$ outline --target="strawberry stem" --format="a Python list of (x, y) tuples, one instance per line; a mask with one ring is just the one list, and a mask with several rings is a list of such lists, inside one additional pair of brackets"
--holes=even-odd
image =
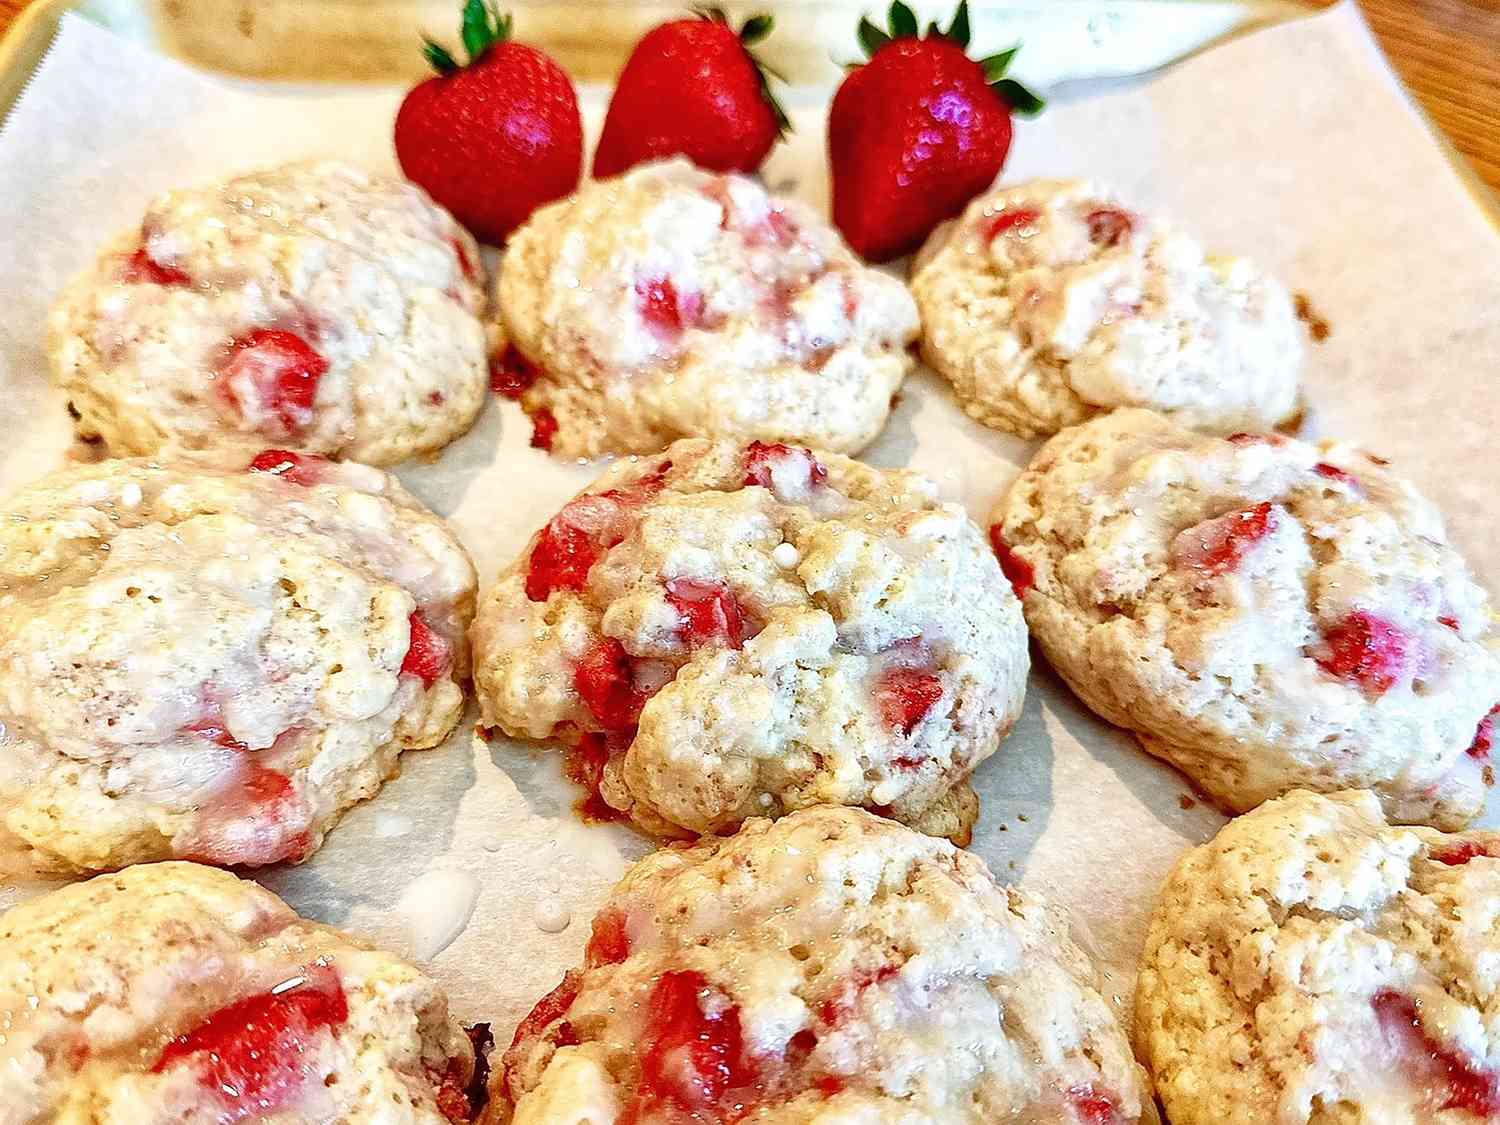
[(461, 36), (471, 65), (479, 61), (491, 47), (508, 39), (511, 33), (512, 20), (509, 14), (501, 15), (494, 0), (466, 0), (462, 13)]

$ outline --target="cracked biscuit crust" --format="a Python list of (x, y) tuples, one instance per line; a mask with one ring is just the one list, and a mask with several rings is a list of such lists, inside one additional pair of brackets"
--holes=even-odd
[(584, 184), (574, 196), (539, 210), (510, 238), (496, 291), (503, 330), (511, 345), (512, 388), (538, 426), (538, 441), (562, 457), (593, 457), (605, 452), (653, 453), (681, 436), (794, 442), (845, 453), (857, 452), (878, 434), (888, 417), (891, 399), (915, 362), (907, 349), (917, 336), (917, 309), (900, 281), (860, 263), (828, 225), (800, 202), (774, 198), (749, 177), (704, 173), (681, 159), (642, 166), (617, 178)]
[(1275, 427), (1297, 413), (1303, 334), (1288, 291), (1245, 259), (1213, 256), (1160, 220), (1131, 210), (1100, 186), (1080, 181), (1037, 181), (995, 190), (973, 201), (960, 218), (936, 231), (918, 257), (911, 286), (922, 316), (924, 359), (952, 382), (963, 409), (985, 425), (1027, 437), (1044, 436), (1114, 407), (1143, 407), (1173, 414), (1183, 424), (1215, 432)]
[(268, 445), (382, 465), (438, 449), (468, 430), (486, 397), (485, 285), (477, 246), (467, 232), (414, 185), (331, 161), (283, 166), (204, 188), (168, 192), (153, 202), (139, 227), (120, 236), (61, 294), (48, 319), (49, 350), (55, 381), (71, 403), (82, 438), (102, 438), (113, 455), (189, 456), (237, 466)]
[(145, 1121), (208, 1125), (244, 1119), (433, 1125), (470, 1119), (466, 1088), (474, 1071), (474, 1052), (436, 983), (412, 966), (329, 927), (304, 921), (270, 892), (217, 869), (176, 862), (134, 867), (35, 898), (0, 916), (0, 1117), (8, 1123), (68, 1122), (72, 1125), (134, 1125)]
[(1320, 795), (1298, 790), (1228, 824), (1214, 840), (1187, 853), (1165, 886), (1149, 931), (1137, 996), (1137, 1038), (1173, 1125), (1467, 1125), (1500, 1117), (1500, 925), (1500, 835), (1490, 830), (1448, 835), (1433, 830), (1388, 827), (1375, 796), (1366, 790)]
[(1500, 669), (1489, 601), (1447, 539), (1437, 511), (1379, 460), (1344, 442), (1313, 445), (1261, 433), (1206, 438), (1148, 411), (1119, 411), (1061, 433), (1044, 446), (993, 515), (992, 536), (1007, 571), (1022, 590), (1026, 619), (1047, 657), (1090, 708), (1137, 734), (1147, 750), (1175, 764), (1218, 801), (1239, 812), (1293, 788), (1372, 787), (1393, 820), (1457, 829), (1479, 812), (1491, 777), (1490, 713), (1500, 699)]
[(515, 1125), (564, 1125), (745, 1120), (781, 1125), (801, 1123), (1115, 1125), (1156, 1120), (1146, 1083), (1119, 1020), (1095, 987), (1093, 965), (1068, 935), (1068, 921), (1037, 898), (998, 885), (977, 857), (857, 809), (823, 806), (774, 821), (749, 820), (735, 837), (658, 851), (629, 871), (595, 919), (585, 961), (524, 1019), (492, 1085), (493, 1120), (511, 1119)]
[(401, 750), (431, 747), (446, 737), (462, 712), (467, 659), (464, 632), (473, 614), (475, 571), (448, 528), (379, 469), (270, 451), (240, 471), (188, 470), (128, 459), (63, 470), (24, 489), (0, 508), (0, 827), (0, 872), (105, 870), (152, 859), (189, 858), (231, 866), (307, 858), (346, 806), (371, 795), (397, 770)]
[(554, 518), (485, 596), (472, 633), (482, 720), (514, 737), (569, 741), (574, 776), (594, 790), (591, 812), (627, 816), (658, 835), (686, 835), (731, 830), (744, 819), (824, 803), (861, 805), (962, 841), (978, 810), (966, 779), (995, 749), (1020, 712), (1028, 664), (1026, 633), (1018, 604), (975, 525), (957, 505), (938, 503), (932, 483), (908, 471), (883, 472), (839, 456), (789, 446), (687, 439), (653, 458), (618, 464)]

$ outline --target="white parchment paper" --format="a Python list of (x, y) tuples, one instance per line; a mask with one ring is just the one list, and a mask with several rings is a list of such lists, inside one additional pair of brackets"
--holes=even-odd
[[(1447, 511), (1454, 537), (1491, 589), (1500, 584), (1500, 525), (1488, 518), (1500, 489), (1500, 461), (1492, 453), (1495, 366), (1500, 356), (1500, 241), (1401, 92), (1351, 6), (1230, 43), (1131, 91), (1058, 107), (1022, 127), (1005, 176), (1086, 175), (1110, 182), (1143, 206), (1164, 208), (1211, 245), (1251, 254), (1311, 297), (1334, 331), (1311, 355), (1307, 379), (1314, 432), (1350, 434), (1392, 460)], [(154, 192), (303, 156), (335, 155), (394, 170), (389, 131), (400, 90), (271, 95), (205, 78), (72, 17), (0, 139), (0, 491), (6, 492), (60, 464), (70, 436), (63, 404), (46, 382), (43, 313), (59, 287), (116, 230), (135, 223)], [(469, 722), (441, 749), (406, 755), (403, 775), (347, 817), (308, 864), (257, 875), (305, 914), (339, 924), (424, 960), (448, 987), (461, 1017), (493, 1020), (502, 1043), (521, 1014), (579, 958), (593, 910), (609, 885), (650, 843), (622, 828), (580, 825), (554, 753), (473, 738)], [(973, 845), (998, 874), (1052, 894), (1082, 923), (1124, 1009), (1152, 897), (1174, 859), (1223, 823), (1215, 811), (1187, 802), (1186, 782), (1084, 710), (1044, 666), (1033, 674), (1026, 709), (1014, 732), (975, 778), (985, 808)], [(406, 484), (455, 524), (487, 581), (597, 468), (558, 464), (528, 447), (529, 427), (514, 404), (490, 402), (476, 429), (434, 463), (401, 468)], [(981, 520), (1035, 447), (969, 423), (937, 380), (924, 373), (912, 379), (887, 430), (865, 456), (877, 465), (921, 468)], [(829, 91), (800, 91), (791, 99), (797, 134), (774, 154), (765, 174), (771, 185), (826, 205), (822, 115)], [(585, 91), (586, 115), (597, 124), (604, 94)], [(0, 888), (0, 907), (37, 888)]]

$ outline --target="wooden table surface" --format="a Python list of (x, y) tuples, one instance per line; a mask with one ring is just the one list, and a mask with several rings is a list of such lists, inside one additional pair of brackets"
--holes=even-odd
[[(1359, 0), (1365, 15), (1401, 77), (1440, 128), (1490, 187), (1500, 192), (1500, 0)], [(1, 34), (30, 0), (0, 0), (0, 30)], [(1335, 0), (1312, 0), (1327, 5)]]

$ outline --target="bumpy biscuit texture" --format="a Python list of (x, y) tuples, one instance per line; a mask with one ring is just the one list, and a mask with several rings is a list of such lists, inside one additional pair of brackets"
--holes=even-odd
[(1219, 433), (1274, 427), (1296, 414), (1304, 335), (1288, 291), (1245, 259), (1208, 255), (1192, 240), (1160, 220), (1128, 208), (1104, 188), (1083, 181), (1038, 181), (995, 190), (974, 200), (958, 220), (937, 230), (919, 257), (910, 285), (922, 315), (924, 359), (952, 382), (963, 409), (981, 423), (1026, 437), (1044, 436), (1115, 407), (1142, 407), (1172, 414), (1185, 424)]
[(860, 805), (963, 841), (978, 810), (967, 779), (1012, 726), (1022, 703), (1029, 658), (1020, 607), (974, 524), (957, 505), (939, 503), (932, 483), (911, 472), (877, 470), (840, 456), (785, 445), (684, 439), (656, 457), (619, 463), (554, 517), (485, 596), (472, 633), (482, 720), (515, 737), (570, 742), (573, 774), (595, 792), (588, 804), (597, 815), (627, 815), (651, 833), (688, 836), (733, 829), (742, 820), (822, 803)]
[(1479, 812), (1492, 777), (1490, 715), (1500, 698), (1496, 629), (1486, 596), (1448, 541), (1438, 512), (1380, 459), (1342, 442), (1307, 444), (1267, 433), (1204, 437), (1149, 411), (1121, 411), (1061, 432), (1040, 451), (993, 515), (992, 536), (1005, 568), (1021, 590), (1028, 624), (1052, 664), (1091, 709), (1137, 734), (1147, 751), (1169, 760), (1226, 807), (1239, 812), (1291, 789), (1373, 788), (1393, 820), (1457, 829)]
[(1500, 835), (1490, 829), (1450, 835), (1427, 828), (1389, 828), (1375, 796), (1365, 790), (1323, 795), (1298, 790), (1234, 821), (1180, 862), (1163, 891), (1148, 934), (1137, 999), (1137, 1037), (1173, 1125), (1468, 1125), (1500, 1118), (1500, 859)]
[(204, 188), (165, 193), (150, 206), (139, 228), (123, 234), (65, 289), (48, 318), (49, 348), (55, 381), (70, 402), (80, 437), (103, 441), (114, 456), (157, 455), (240, 462), (269, 445), (382, 465), (440, 448), (468, 429), (484, 402), (486, 387), (485, 292), (478, 248), (467, 232), (414, 185), (332, 162), (287, 165)]
[(474, 1052), (436, 983), (414, 967), (327, 926), (304, 921), (270, 892), (222, 871), (188, 863), (144, 865), (55, 891), (0, 914), (0, 1118), (9, 1125), (138, 1125), (147, 1121), (205, 1125), (243, 1120), (428, 1125), (470, 1120), (473, 1112), (466, 1089), (475, 1069)]
[(751, 1121), (774, 1125), (798, 1123), (1112, 1125), (1156, 1120), (1146, 1082), (1118, 1018), (1094, 986), (1094, 968), (1068, 934), (1067, 919), (1030, 895), (998, 885), (980, 860), (947, 844), (856, 809), (824, 806), (774, 821), (750, 820), (734, 838), (660, 850), (627, 872), (595, 920), (585, 959), (521, 1024), (492, 1084), (490, 1120), (526, 1125)]
[(586, 183), (575, 196), (539, 210), (511, 238), (498, 283), (498, 308), (509, 349), (497, 373), (498, 385), (519, 397), (536, 425), (536, 442), (565, 457), (658, 450), (679, 437), (696, 436), (795, 442), (850, 454), (870, 442), (885, 424), (893, 395), (915, 362), (906, 349), (917, 335), (917, 309), (900, 281), (862, 265), (827, 224), (799, 202), (774, 198), (745, 176), (707, 174), (680, 160), (642, 166), (615, 179)]
[(345, 807), (373, 794), (397, 770), (400, 752), (441, 743), (461, 715), (475, 577), (469, 558), (447, 527), (380, 470), (271, 450), (240, 471), (194, 470), (126, 459), (63, 470), (21, 491), (0, 512), (0, 873), (103, 871), (147, 860), (185, 858), (227, 865), (306, 859)]

